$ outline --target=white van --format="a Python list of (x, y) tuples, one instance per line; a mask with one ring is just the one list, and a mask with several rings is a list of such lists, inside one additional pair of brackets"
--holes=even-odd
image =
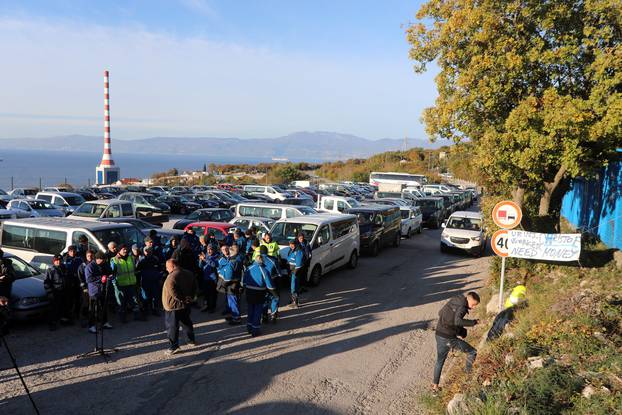
[(301, 216), (318, 214), (318, 212), (314, 209), (307, 206), (299, 205), (287, 205), (264, 203), (240, 203), (235, 206), (235, 216), (240, 217), (244, 216), (249, 217), (261, 217), (276, 220)]
[(132, 203), (128, 201), (124, 201), (116, 199), (110, 199), (106, 200), (97, 200), (85, 202), (69, 216), (72, 219), (95, 221), (100, 219), (104, 220), (110, 218), (132, 218), (136, 217), (134, 207)]
[(105, 251), (108, 243), (112, 241), (130, 246), (134, 244), (142, 245), (144, 236), (136, 227), (126, 223), (113, 223), (82, 221), (64, 218), (30, 218), (17, 220), (7, 220), (2, 223), (0, 242), (4, 251), (11, 253), (23, 259), (39, 269), (44, 269), (51, 266), (53, 255), (65, 253), (69, 245), (78, 245), (79, 241), (83, 235), (87, 238), (89, 249), (96, 251)]
[(275, 223), (271, 230), (272, 239), (278, 243), (281, 249), (281, 257), (286, 258), (290, 241), (295, 239), (299, 233), (305, 234), (305, 239), (311, 244), (312, 253), (306, 279), (311, 285), (318, 285), (322, 275), (347, 264), (352, 269), (357, 267), (359, 255), (359, 229), (356, 215), (329, 215), (319, 214), (314, 215), (283, 219)]
[(243, 191), (248, 193), (255, 194), (259, 194), (264, 195), (274, 200), (283, 200), (294, 197), (290, 193), (282, 191), (274, 186), (252, 185), (246, 185), (243, 187)]
[(355, 199), (350, 197), (334, 196), (324, 196), (320, 197), (317, 203), (317, 209), (319, 212), (323, 212), (335, 214), (346, 213), (348, 209), (359, 207), (362, 205)]
[(80, 194), (69, 192), (40, 192), (36, 194), (35, 199), (43, 200), (50, 203), (55, 207), (59, 209), (65, 213), (66, 216), (72, 213), (86, 201)]
[(409, 238), (415, 233), (421, 233), (422, 229), (422, 214), (419, 206), (405, 207), (407, 206), (400, 206), (401, 220), (401, 235), (404, 237)]

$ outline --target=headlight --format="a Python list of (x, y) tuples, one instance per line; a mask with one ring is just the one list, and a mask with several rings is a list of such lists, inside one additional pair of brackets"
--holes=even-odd
[(19, 306), (29, 306), (37, 304), (40, 302), (39, 298), (35, 297), (23, 297), (25, 298), (21, 298), (18, 303)]
[(479, 236), (477, 237), (472, 237), (471, 240), (474, 241), (481, 241), (481, 237)]

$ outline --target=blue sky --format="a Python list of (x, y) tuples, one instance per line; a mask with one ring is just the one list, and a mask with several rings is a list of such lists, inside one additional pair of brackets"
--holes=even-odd
[(433, 79), (435, 70), (421, 76), (413, 73), (403, 30), (412, 21), (421, 2), (395, 0), (265, 1), (193, 0), (101, 2), (73, 0), (0, 2), (0, 53), (5, 57), (0, 85), (4, 97), (0, 102), (0, 137), (40, 137), (65, 134), (101, 135), (103, 106), (102, 75), (104, 68), (111, 71), (111, 121), (113, 138), (128, 139), (155, 136), (199, 136), (272, 137), (303, 130), (339, 131), (371, 138), (398, 137), (426, 137), (420, 119), (422, 109), (432, 104), (436, 95)]

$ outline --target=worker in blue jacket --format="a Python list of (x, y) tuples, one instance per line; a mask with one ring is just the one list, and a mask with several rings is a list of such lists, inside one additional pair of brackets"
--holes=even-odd
[(237, 325), (241, 323), (241, 320), (238, 301), (238, 295), (240, 280), (239, 281), (240, 273), (237, 268), (238, 267), (238, 263), (237, 259), (230, 259), (230, 247), (224, 244), (221, 249), (221, 256), (218, 262), (217, 273), (218, 271), (218, 291), (223, 292), (226, 296), (227, 301), (226, 306), (225, 313), (230, 315), (226, 317), (226, 319), (230, 325)]
[(67, 249), (67, 253), (63, 257), (63, 265), (67, 274), (66, 289), (67, 296), (66, 301), (66, 310), (67, 308), (70, 320), (79, 317), (81, 305), (82, 297), (78, 272), (80, 266), (83, 262), (82, 257), (78, 255), (76, 247), (74, 245), (70, 245)]
[(216, 251), (212, 245), (206, 245), (206, 254), (200, 254), (199, 267), (201, 268), (202, 272), (201, 288), (204, 299), (204, 304), (200, 311), (204, 312), (214, 313), (216, 307), (217, 299), (218, 266), (219, 264), (220, 254)]
[(278, 315), (278, 310), (280, 298), (278, 291), (279, 268), (274, 258), (268, 255), (268, 249), (266, 245), (262, 245), (258, 248), (260, 253), (259, 257), (261, 257), (266, 271), (271, 279), (272, 284), (274, 288), (267, 293), (264, 309), (264, 316), (267, 321), (275, 323)]
[(233, 234), (234, 243), (238, 246), (239, 250), (239, 252), (245, 255), (246, 253), (247, 246), (247, 242), (245, 237), (242, 232), (238, 229), (237, 228)]
[(264, 256), (258, 256), (252, 264), (248, 267), (243, 276), (242, 285), (245, 289), (247, 304), (247, 332), (254, 337), (260, 335), (261, 321), (266, 295), (268, 291), (274, 291), (274, 287), (268, 271), (264, 265)]
[(302, 250), (295, 240), (291, 240), (289, 243), (289, 250), (287, 254), (287, 258), (290, 269), (290, 275), (291, 279), (290, 283), (291, 305), (297, 308), (299, 305), (299, 282), (302, 277), (300, 273), (303, 268), (304, 262), (304, 255)]

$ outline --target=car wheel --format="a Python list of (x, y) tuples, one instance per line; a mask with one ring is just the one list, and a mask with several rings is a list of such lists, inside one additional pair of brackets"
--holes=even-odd
[(321, 277), (321, 269), (319, 265), (316, 265), (313, 269), (311, 276), (309, 281), (312, 286), (316, 286), (319, 285)]
[(379, 245), (378, 241), (377, 241), (372, 244), (371, 252), (371, 256), (375, 257), (378, 256), (379, 252)]
[(394, 247), (396, 248), (400, 246), (401, 240), (401, 235), (402, 234), (398, 233), (394, 243)]
[(417, 230), (417, 233), (420, 234), (421, 234), (422, 230), (422, 225), (420, 224)]
[(348, 265), (348, 266), (350, 269), (354, 269), (357, 267), (358, 263), (358, 255), (356, 251), (352, 251)]
[(406, 238), (410, 238), (412, 234), (412, 232), (411, 228), (408, 228), (407, 232), (405, 236)]

